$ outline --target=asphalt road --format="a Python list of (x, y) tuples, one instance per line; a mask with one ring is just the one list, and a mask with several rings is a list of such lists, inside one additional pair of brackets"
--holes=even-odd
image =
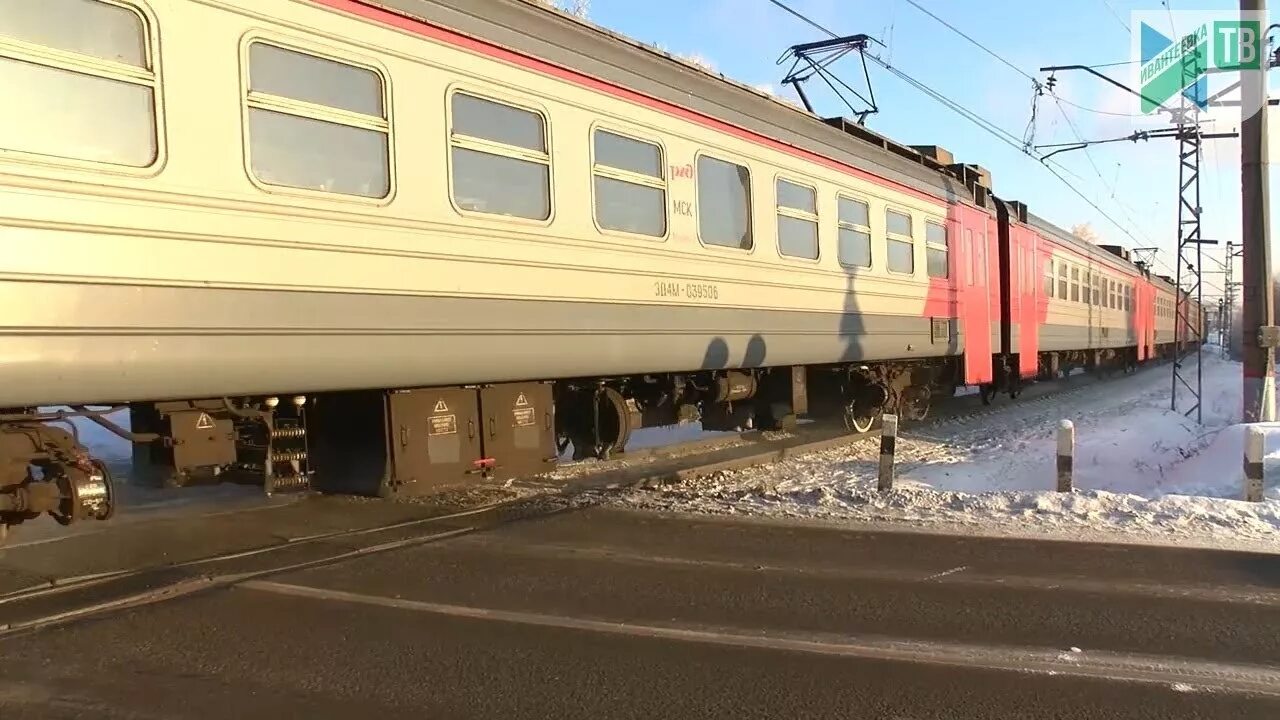
[(587, 509), (517, 522), (311, 568), (257, 576), (57, 626), (0, 633), (0, 718), (209, 718), (762, 718), (1280, 718), (1280, 555), (862, 531), (829, 527)]

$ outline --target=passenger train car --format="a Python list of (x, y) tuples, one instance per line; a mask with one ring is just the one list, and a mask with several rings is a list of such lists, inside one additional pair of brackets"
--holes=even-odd
[[(992, 193), (990, 174), (937, 148), (903, 146), (839, 117), (825, 120), (589, 24), (525, 0), (4, 0), (0, 2), (0, 75), (12, 107), (0, 123), (0, 401), (0, 525), (50, 512), (62, 522), (109, 516), (114, 502), (107, 469), (53, 420), (79, 414), (136, 443), (136, 463), (173, 485), (231, 476), (262, 483), (268, 491), (304, 488), (392, 495), (545, 471), (570, 444), (579, 457), (621, 451), (634, 428), (698, 418), (708, 428), (785, 427), (806, 413), (843, 415), (852, 428), (865, 431), (885, 409), (922, 417), (932, 396), (967, 384), (1016, 394), (1024, 381), (1073, 365), (1131, 365), (1168, 352), (1173, 289), (1123, 257), (1080, 241)], [(105, 415), (127, 405), (132, 423), (121, 428)]]

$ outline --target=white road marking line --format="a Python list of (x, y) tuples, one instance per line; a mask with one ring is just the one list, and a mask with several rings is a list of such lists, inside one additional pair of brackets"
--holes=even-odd
[(968, 569), (968, 566), (959, 566), (954, 568), (928, 576), (924, 580), (926, 581), (938, 579)]
[(708, 644), (835, 656), (960, 666), (1018, 672), (1161, 684), (1167, 687), (1177, 683), (1225, 691), (1280, 696), (1280, 668), (1095, 650), (1068, 664), (1059, 660), (1060, 649), (1005, 647), (860, 636), (764, 633), (732, 628), (712, 629), (635, 624), (520, 611), (483, 608), (379, 596), (252, 579), (237, 585), (242, 588), (296, 597), (341, 602), (479, 620)]
[[(634, 551), (622, 546), (587, 546), (556, 542), (532, 542), (521, 537), (517, 543), (496, 535), (471, 535), (451, 548), (454, 553), (460, 548), (494, 549), (502, 554), (555, 559), (590, 559), (646, 565), (682, 567), (702, 567), (750, 573), (766, 572), (795, 577), (831, 578), (852, 582), (856, 581), (916, 583), (928, 581), (935, 576), (921, 577), (918, 570), (905, 568), (861, 567), (761, 563), (702, 557), (681, 557)], [(1280, 591), (1253, 585), (1177, 585), (1127, 581), (1120, 579), (1094, 579), (1015, 575), (992, 575), (972, 572), (972, 566), (963, 566), (968, 572), (950, 582), (952, 586), (978, 587), (993, 586), (1011, 590), (1057, 590), (1131, 597), (1145, 597), (1239, 604), (1280, 605)]]

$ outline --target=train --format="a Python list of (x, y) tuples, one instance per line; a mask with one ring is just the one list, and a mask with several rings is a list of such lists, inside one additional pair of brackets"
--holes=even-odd
[(699, 420), (706, 429), (789, 428), (804, 417), (830, 417), (865, 432), (887, 411), (920, 419), (936, 397), (977, 385), (985, 401), (1071, 369), (1129, 370), (1199, 342), (1204, 316), (1191, 299), (1117, 247), (1087, 243), (993, 192), (991, 172), (937, 147), (902, 145), (845, 117), (824, 118), (538, 2), (511, 0), (47, 0), (0, 3), (0, 73), (10, 106), (0, 125), (0, 500), (0, 528), (47, 514), (64, 523), (111, 517), (117, 499), (109, 468), (80, 443), (68, 419), (95, 423), (132, 442), (138, 478), (170, 486), (229, 481), (256, 483), (270, 493), (303, 490), (395, 497), (546, 472), (565, 456), (610, 458), (638, 428)]

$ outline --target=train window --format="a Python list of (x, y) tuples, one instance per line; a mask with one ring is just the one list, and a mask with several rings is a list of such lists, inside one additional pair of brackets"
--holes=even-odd
[(1059, 281), (1058, 286), (1058, 292), (1057, 297), (1062, 300), (1068, 300), (1068, 283), (1067, 276), (1068, 270), (1066, 262), (1059, 260), (1057, 264)]
[(1108, 282), (1109, 287), (1107, 307), (1112, 309), (1116, 309), (1116, 282), (1110, 279)]
[(1131, 311), (1131, 286), (1126, 285), (1124, 289), (1124, 310), (1127, 312)]
[(749, 250), (753, 248), (753, 240), (751, 216), (751, 179), (748, 167), (704, 155), (697, 158), (697, 191), (700, 239), (705, 244)]
[(598, 129), (593, 132), (594, 163), (593, 167), (594, 209), (596, 220), (601, 228), (653, 237), (664, 237), (667, 231), (666, 186), (662, 148), (657, 144), (619, 135), (605, 130)]
[(1072, 302), (1080, 302), (1079, 283), (1079, 268), (1072, 266), (1070, 275), (1071, 279), (1070, 292), (1070, 298)]
[(818, 241), (818, 220), (816, 204), (816, 189), (781, 179), (776, 181), (778, 249), (781, 255), (810, 259), (817, 259), (819, 254)]
[(372, 70), (260, 42), (250, 44), (249, 54), (251, 91), (379, 118), (385, 117), (382, 84), (378, 74)]
[(869, 207), (866, 202), (842, 196), (838, 196), (838, 260), (843, 266), (867, 268), (872, 266), (871, 232), (869, 224)]
[(925, 226), (926, 236), (926, 269), (929, 277), (938, 278), (949, 278), (949, 237), (944, 225), (934, 222), (926, 222)]
[[(148, 45), (142, 18), (138, 13), (122, 4), (100, 0), (41, 0), (41, 2), (0, 2), (0, 34), (38, 45), (72, 52), (95, 58), (137, 67), (147, 67)], [(68, 22), (68, 18), (75, 18), (75, 22)]]
[(547, 140), (546, 117), (535, 111), (456, 91), (450, 100), (450, 153), (452, 198), (460, 210), (536, 220), (547, 220), (551, 213), (550, 173), (551, 161)]
[(1092, 304), (1096, 306), (1100, 306), (1102, 301), (1101, 292), (1102, 285), (1104, 281), (1101, 276), (1096, 274), (1093, 276), (1092, 291)]
[(1084, 270), (1084, 276), (1082, 295), (1083, 295), (1082, 300), (1085, 304), (1091, 304), (1091, 292), (1090, 288), (1092, 284), (1092, 273), (1088, 270)]
[(914, 240), (911, 215), (890, 209), (886, 209), (887, 255), (887, 269), (892, 272), (914, 274)]
[(975, 286), (977, 273), (973, 234), (971, 229), (966, 228), (964, 231), (964, 243), (962, 247), (964, 255), (968, 260), (964, 265), (967, 284), (970, 286)]
[(1028, 294), (1034, 294), (1034, 278), (1035, 274), (1034, 259), (1035, 255), (1034, 250), (1029, 247), (1024, 250), (1025, 285)]
[(1054, 297), (1055, 293), (1054, 268), (1054, 262), (1051, 258), (1046, 261), (1044, 280), (1044, 295), (1047, 297)]
[(384, 102), (384, 84), (381, 76), (373, 70), (255, 40), (248, 48), (248, 93), (245, 99), (248, 110), (249, 165), (254, 176), (263, 184), (370, 198), (388, 197), (391, 184), (389, 144), (390, 127)]
[(147, 23), (139, 12), (122, 3), (99, 0), (44, 0), (40, 2), (0, 2), (0, 35), (24, 43), (0, 49), (0, 83), (11, 111), (0, 114), (0, 147), (13, 151), (138, 168), (151, 166), (159, 158), (156, 99), (157, 79), (151, 53)]

